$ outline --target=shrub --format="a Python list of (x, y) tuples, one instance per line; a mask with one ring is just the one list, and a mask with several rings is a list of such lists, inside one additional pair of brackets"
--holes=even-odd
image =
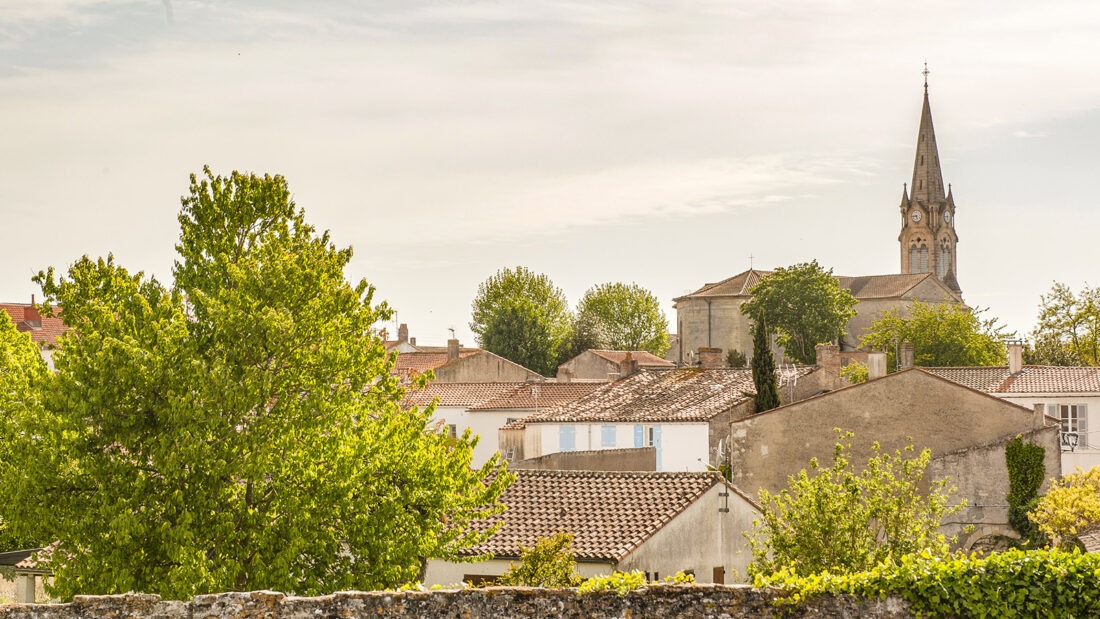
[(867, 364), (855, 362), (849, 364), (840, 369), (840, 376), (852, 384), (866, 383), (869, 379), (869, 370)]
[(731, 349), (726, 356), (726, 365), (731, 368), (745, 368), (748, 360), (744, 353), (735, 349)]
[(683, 571), (677, 571), (674, 575), (666, 577), (663, 582), (667, 584), (694, 584), (696, 581), (694, 575)]
[(521, 556), (518, 564), (513, 562), (495, 583), (501, 585), (543, 587), (576, 587), (582, 580), (575, 570), (576, 562), (572, 546), (574, 537), (572, 533), (560, 532), (551, 536), (540, 538), (532, 548), (521, 548)]
[(1095, 467), (1086, 472), (1078, 468), (1076, 472), (1054, 481), (1046, 495), (1040, 499), (1028, 516), (1049, 539), (1052, 547), (1069, 547), (1072, 543), (1072, 537), (1087, 528), (1100, 522), (1100, 467)]
[(631, 572), (617, 572), (604, 576), (593, 577), (583, 582), (578, 589), (578, 593), (582, 594), (606, 591), (615, 591), (621, 596), (629, 591), (644, 588), (647, 584), (646, 578), (643, 572), (635, 570)]

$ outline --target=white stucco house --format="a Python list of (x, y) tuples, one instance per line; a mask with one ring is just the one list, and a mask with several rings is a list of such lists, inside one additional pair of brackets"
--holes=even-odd
[(1009, 364), (1005, 366), (983, 367), (928, 367), (922, 369), (964, 385), (1033, 410), (1040, 406), (1042, 413), (1061, 421), (1062, 472), (1071, 473), (1078, 467), (1085, 470), (1100, 465), (1100, 367), (1035, 366), (1022, 364), (1022, 345), (1014, 343), (1009, 345)]
[(518, 470), (516, 480), (505, 492), (501, 500), (506, 507), (504, 513), (474, 524), (474, 529), (485, 530), (499, 523), (501, 528), (483, 543), (462, 553), (468, 557), (491, 556), (489, 560), (474, 562), (430, 560), (426, 567), (424, 585), (491, 582), (519, 558), (523, 548), (533, 547), (538, 539), (560, 532), (573, 533), (578, 574), (585, 578), (620, 571), (642, 570), (654, 582), (682, 570), (693, 574), (700, 583), (730, 583), (744, 580), (752, 554), (743, 533), (750, 530), (759, 510), (753, 501), (716, 473), (682, 473)]

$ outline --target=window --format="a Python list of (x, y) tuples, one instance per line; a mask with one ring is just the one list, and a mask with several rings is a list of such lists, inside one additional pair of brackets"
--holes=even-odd
[(521, 418), (516, 418), (508, 417), (510, 418), (506, 418), (506, 423), (505, 425), (511, 424), (519, 420)]
[(575, 427), (571, 426), (561, 426), (559, 429), (559, 451), (564, 452), (576, 450), (575, 441)]
[(601, 426), (601, 447), (606, 448), (615, 448), (617, 441), (617, 428), (614, 426)]
[(644, 446), (644, 427), (641, 425), (634, 425), (634, 448), (640, 448)]
[(1072, 437), (1076, 437), (1076, 448), (1089, 448), (1087, 421), (1087, 404), (1047, 404), (1048, 415), (1059, 419), (1061, 423), (1062, 443), (1067, 450), (1072, 444)]
[(447, 424), (446, 429), (447, 427), (447, 435), (451, 438), (457, 438), (457, 428), (456, 424)]

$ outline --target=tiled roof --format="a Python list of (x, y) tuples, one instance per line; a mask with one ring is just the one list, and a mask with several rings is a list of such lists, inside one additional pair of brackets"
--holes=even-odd
[[(58, 337), (68, 329), (60, 317), (41, 316), (41, 326), (33, 326), (27, 322), (27, 310), (33, 307), (29, 304), (0, 303), (0, 310), (6, 311), (13, 323), (15, 323), (18, 331), (30, 333), (31, 339), (40, 346), (54, 346)], [(54, 308), (55, 313), (60, 313), (60, 308)]]
[(522, 547), (532, 547), (539, 538), (563, 531), (574, 533), (574, 549), (578, 559), (619, 561), (722, 479), (717, 474), (706, 472), (628, 472), (516, 470), (516, 480), (504, 493), (501, 500), (507, 508), (503, 513), (473, 525), (476, 530), (485, 530), (497, 522), (503, 523), (499, 531), (481, 545), (463, 552), (468, 555), (491, 554), (497, 557), (513, 558), (519, 556)]
[[(726, 369), (681, 368), (677, 369), (643, 369), (632, 375), (602, 386), (586, 397), (523, 418), (525, 424), (544, 422), (683, 422), (705, 421), (747, 400), (745, 393), (755, 391), (751, 369)], [(800, 378), (815, 370), (815, 366), (799, 366), (797, 371)]]
[[(840, 286), (850, 291), (856, 299), (894, 298), (900, 297), (923, 281), (929, 278), (935, 279), (932, 273), (914, 273), (912, 274), (892, 274), (851, 277), (847, 276), (835, 276)], [(717, 283), (707, 284), (694, 292), (674, 300), (694, 298), (726, 296), (749, 296), (753, 287), (764, 277), (773, 272), (751, 269)]]
[(1020, 372), (1014, 375), (1009, 372), (1007, 366), (975, 367), (925, 367), (921, 369), (977, 390), (995, 394), (1030, 393), (1100, 393), (1100, 367), (1031, 366), (1026, 364)]
[(646, 351), (597, 350), (593, 349), (588, 351), (609, 361), (616, 364), (621, 364), (629, 353), (637, 364), (637, 367), (673, 367), (673, 363)]
[[(430, 369), (435, 369), (448, 363), (448, 353), (445, 349), (441, 351), (399, 353), (392, 373), (401, 374), (412, 372), (422, 373)], [(482, 349), (474, 348), (462, 348), (459, 352), (459, 359), (480, 353)]]
[(496, 397), (516, 390), (521, 385), (516, 383), (451, 383), (433, 382), (421, 390), (407, 392), (402, 404), (406, 408), (413, 406), (427, 406), (438, 398), (440, 406), (458, 406), (469, 407), (477, 405)]
[(515, 409), (543, 409), (574, 401), (589, 394), (606, 384), (601, 382), (561, 383), (542, 382), (521, 385), (507, 392), (470, 407), (474, 410)]

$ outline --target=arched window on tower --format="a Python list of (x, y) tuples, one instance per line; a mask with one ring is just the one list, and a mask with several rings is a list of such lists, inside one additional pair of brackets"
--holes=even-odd
[(911, 246), (909, 252), (909, 272), (914, 273), (918, 272), (917, 268), (919, 265), (919, 249), (915, 246)]
[(945, 242), (939, 249), (937, 263), (937, 275), (941, 278), (945, 278), (950, 271), (951, 259), (951, 251)]
[(922, 239), (917, 239), (910, 248), (909, 252), (909, 273), (921, 273), (929, 271), (929, 257), (927, 245), (923, 244)]
[(928, 252), (928, 246), (920, 246), (920, 265), (919, 272), (925, 273), (929, 271)]

